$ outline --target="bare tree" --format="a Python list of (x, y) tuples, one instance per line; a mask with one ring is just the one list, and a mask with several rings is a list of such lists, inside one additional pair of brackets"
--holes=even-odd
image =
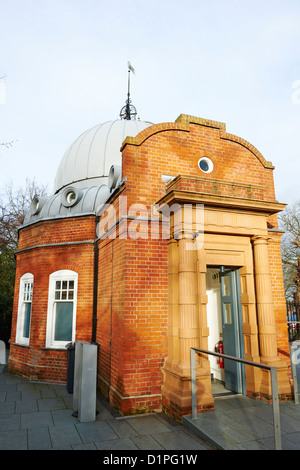
[(294, 300), (300, 304), (300, 201), (296, 201), (292, 206), (287, 206), (279, 218), (280, 223), (285, 232), (283, 237), (281, 246), (284, 278), (285, 292), (286, 298), (289, 300)]
[(13, 141), (9, 142), (4, 142), (0, 143), (1, 146), (5, 146), (7, 148), (11, 147), (13, 145)]
[(0, 194), (0, 252), (4, 249), (16, 249), (17, 245), (18, 235), (17, 237), (18, 228), (22, 223), (25, 210), (30, 204), (32, 200), (35, 196), (47, 196), (47, 187), (37, 185), (35, 181), (27, 179), (26, 182), (25, 188), (20, 187), (15, 189), (12, 182), (6, 185), (2, 192)]
[(25, 188), (19, 188), (15, 189), (12, 182), (7, 185), (0, 193), (0, 339), (5, 341), (8, 346), (9, 342), (14, 292), (15, 268), (15, 258), (14, 254), (18, 243), (18, 228), (22, 223), (25, 210), (35, 196), (46, 196), (47, 192), (45, 186), (38, 186), (33, 179), (33, 182), (27, 178)]

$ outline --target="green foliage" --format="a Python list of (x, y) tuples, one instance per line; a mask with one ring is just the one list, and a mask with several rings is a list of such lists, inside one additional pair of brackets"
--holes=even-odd
[(11, 249), (4, 249), (0, 254), (0, 339), (4, 341), (7, 345), (10, 338), (11, 321), (11, 317), (13, 305), (14, 291), (15, 269), (15, 260), (14, 251)]

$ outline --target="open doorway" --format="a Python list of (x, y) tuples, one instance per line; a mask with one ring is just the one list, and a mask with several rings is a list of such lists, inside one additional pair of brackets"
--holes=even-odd
[[(244, 358), (240, 294), (239, 272), (237, 268), (231, 268), (223, 266), (207, 268), (207, 281), (206, 288), (208, 299), (207, 309), (209, 333), (208, 344), (208, 350), (213, 351), (217, 350), (228, 355), (240, 358)], [(212, 395), (217, 396), (245, 393), (245, 389), (244, 366), (237, 362), (228, 360), (223, 360), (211, 355), (209, 357), (211, 369), (212, 389)]]

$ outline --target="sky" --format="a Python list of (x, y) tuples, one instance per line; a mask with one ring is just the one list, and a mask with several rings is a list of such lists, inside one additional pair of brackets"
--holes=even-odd
[(0, 193), (10, 181), (16, 187), (24, 187), (27, 179), (32, 179), (52, 192), (56, 171), (67, 148), (80, 134), (99, 123), (117, 119), (127, 97), (127, 61), (131, 61), (136, 73), (131, 79), (131, 98), (141, 119), (155, 123), (172, 122), (182, 113), (226, 123), (227, 132), (241, 137), (253, 144), (275, 167), (274, 173), (277, 201), (290, 204), (300, 199), (300, 0), (186, 0), (0, 0), (0, 143), (13, 143), (9, 146), (0, 145)]

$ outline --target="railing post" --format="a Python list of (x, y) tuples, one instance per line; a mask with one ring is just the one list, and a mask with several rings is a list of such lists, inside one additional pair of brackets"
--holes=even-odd
[(196, 348), (191, 348), (190, 352), (191, 364), (191, 382), (192, 404), (192, 419), (197, 419), (197, 415), (196, 378), (196, 351), (202, 353), (206, 354), (210, 354), (217, 357), (221, 357), (238, 362), (260, 368), (270, 370), (271, 378), (272, 400), (273, 415), (273, 419), (275, 438), (275, 450), (282, 450), (281, 432), (280, 419), (280, 411), (278, 391), (277, 371), (276, 367), (269, 366), (259, 363), (257, 363), (219, 353)]
[(277, 373), (276, 367), (272, 367), (270, 368), (271, 376), (272, 396), (273, 412), (273, 416), (275, 436), (275, 449), (278, 450), (282, 450), (281, 436), (280, 417), (280, 412), (278, 392)]
[(195, 350), (191, 348), (191, 382), (192, 402), (192, 419), (197, 419), (197, 406), (196, 387), (196, 367)]
[(292, 343), (290, 346), (290, 358), (292, 370), (293, 383), (294, 393), (294, 398), (295, 404), (299, 404), (298, 388), (297, 369), (295, 359), (295, 354), (296, 348)]

